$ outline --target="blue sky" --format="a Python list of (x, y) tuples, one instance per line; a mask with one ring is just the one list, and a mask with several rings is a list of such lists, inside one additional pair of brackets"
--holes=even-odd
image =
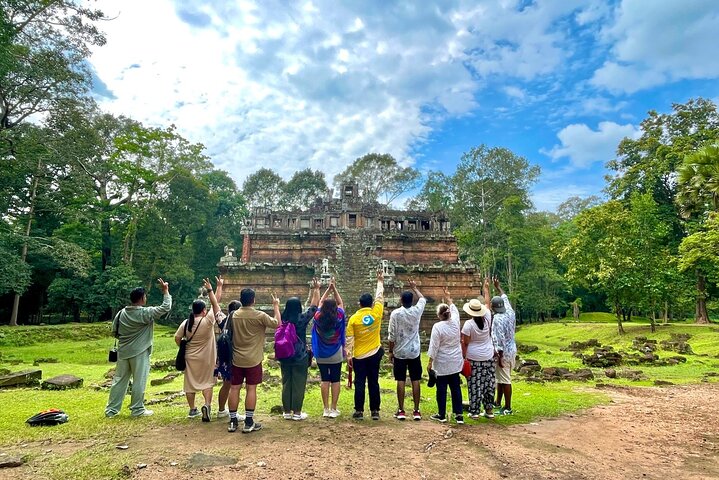
[(176, 124), (185, 137), (205, 144), (214, 163), (229, 172), (240, 185), (249, 174), (266, 165), (286, 177), (302, 167), (324, 170), (329, 180), (357, 157), (369, 152), (389, 153), (426, 173), (436, 170), (452, 173), (462, 153), (477, 145), (504, 146), (540, 165), (543, 173), (531, 196), (538, 209), (552, 210), (568, 196), (602, 194), (604, 167), (622, 138), (635, 136), (647, 110), (667, 111), (692, 97), (719, 98), (719, 57), (714, 52), (719, 24), (719, 6), (715, 0), (573, 0), (421, 1), (305, 1), (153, 0), (104, 0), (102, 9), (115, 19), (103, 25), (109, 41), (92, 55), (97, 96), (106, 110), (126, 114), (151, 125)]

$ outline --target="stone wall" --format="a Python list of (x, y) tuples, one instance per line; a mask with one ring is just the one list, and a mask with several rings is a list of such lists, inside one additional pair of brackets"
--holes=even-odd
[(349, 229), (335, 232), (256, 232), (249, 234), (251, 245), (249, 262), (224, 261), (218, 266), (225, 279), (224, 302), (237, 298), (241, 289), (249, 285), (257, 291), (256, 304), (265, 311), (271, 310), (271, 292), (277, 294), (283, 302), (290, 296), (298, 296), (304, 301), (307, 297), (309, 284), (313, 276), (320, 277), (323, 257), (329, 259), (329, 274), (335, 276), (348, 313), (353, 313), (358, 307), (358, 297), (365, 292), (375, 293), (375, 271), (382, 266), (382, 260), (387, 261), (391, 272), (385, 283), (385, 331), (390, 311), (399, 306), (399, 297), (410, 277), (415, 279), (421, 291), (429, 300), (421, 325), (423, 331), (429, 331), (435, 320), (434, 307), (441, 301), (442, 287), (448, 286), (454, 300), (459, 306), (468, 299), (481, 294), (481, 279), (475, 267), (461, 263), (458, 258), (456, 240), (450, 235), (438, 232), (426, 233), (382, 233)]

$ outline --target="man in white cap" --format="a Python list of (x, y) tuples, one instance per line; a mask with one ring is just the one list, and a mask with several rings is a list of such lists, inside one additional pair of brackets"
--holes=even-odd
[[(505, 415), (512, 414), (511, 402), (512, 396), (511, 372), (514, 367), (517, 351), (515, 340), (516, 318), (515, 313), (497, 277), (493, 277), (494, 289), (500, 294), (491, 298), (491, 308), (493, 312), (493, 329), (492, 334), (498, 355), (496, 368), (497, 398), (495, 403), (500, 414)], [(501, 403), (503, 396), (505, 401), (504, 408)]]

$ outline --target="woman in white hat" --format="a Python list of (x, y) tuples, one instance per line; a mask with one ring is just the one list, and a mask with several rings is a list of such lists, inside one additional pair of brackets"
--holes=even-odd
[[(491, 332), (492, 319), (491, 312), (480, 299), (472, 299), (463, 305), (463, 311), (472, 318), (466, 321), (461, 331), (463, 356), (470, 362), (471, 372), (468, 382), (469, 402), (470, 400), (469, 413), (471, 418), (476, 419), (480, 416), (482, 403), (484, 406), (486, 418), (494, 418), (493, 409), (493, 397), (495, 385), (495, 368), (494, 359), (496, 352)], [(485, 278), (484, 289), (485, 303), (489, 297), (489, 280)]]

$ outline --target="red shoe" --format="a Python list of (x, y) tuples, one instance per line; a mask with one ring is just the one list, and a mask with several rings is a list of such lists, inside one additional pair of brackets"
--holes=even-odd
[(419, 421), (422, 419), (421, 414), (419, 410), (415, 410), (413, 413), (413, 420), (418, 421)]
[(406, 415), (404, 410), (398, 410), (394, 415), (395, 418), (399, 420), (404, 420), (406, 419)]

